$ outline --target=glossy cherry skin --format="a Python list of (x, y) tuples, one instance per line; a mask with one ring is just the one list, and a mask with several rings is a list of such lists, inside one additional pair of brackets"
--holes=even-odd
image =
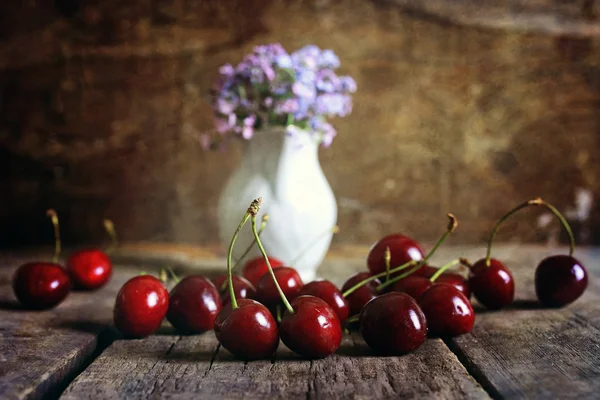
[[(288, 267), (280, 267), (274, 270), (274, 274), (283, 292), (289, 301), (293, 300), (296, 297), (303, 286), (303, 283), (298, 273), (295, 269)], [(273, 280), (270, 274), (266, 273), (259, 281), (257, 288), (257, 292), (256, 299), (261, 303), (268, 307), (272, 308), (281, 302), (281, 298)]]
[(71, 281), (65, 268), (60, 265), (54, 263), (40, 262), (31, 262), (20, 266), (16, 271), (13, 277), (13, 288), (15, 295), (20, 303), (26, 308), (31, 309), (49, 309), (54, 307), (63, 301), (67, 296), (71, 288)]
[(535, 287), (537, 296), (540, 302), (546, 306), (551, 307), (562, 307), (576, 300), (583, 294), (587, 287), (588, 283), (588, 275), (584, 266), (572, 256), (564, 255), (556, 255), (543, 259), (538, 266), (535, 273)]
[(317, 297), (323, 300), (333, 308), (341, 322), (345, 321), (348, 317), (350, 312), (350, 307), (347, 301), (343, 296), (341, 291), (332, 283), (326, 280), (322, 280), (318, 281), (313, 281), (303, 286), (298, 295), (309, 295)]
[[(371, 246), (367, 259), (367, 265), (369, 270), (373, 275), (385, 272), (386, 266), (384, 257), (386, 248), (389, 247), (391, 255), (390, 267), (394, 268), (404, 264), (412, 260), (420, 260), (424, 257), (424, 253), (420, 245), (414, 240), (404, 235), (398, 234), (393, 234), (384, 237)], [(392, 277), (400, 273), (391, 274)]]
[(490, 261), (490, 267), (486, 266), (486, 260), (482, 259), (476, 262), (470, 269), (469, 284), (471, 290), (477, 300), (483, 305), (489, 309), (500, 309), (507, 306), (513, 302), (515, 289), (514, 280), (511, 273), (505, 265), (499, 261), (492, 258)]
[[(242, 271), (242, 275), (255, 286), (257, 286), (259, 281), (264, 275), (268, 273), (268, 267), (263, 257), (261, 256), (252, 259), (246, 262), (243, 267)], [(284, 266), (283, 262), (275, 258), (269, 256), (268, 258), (272, 268), (275, 269)]]
[(82, 289), (91, 290), (99, 288), (105, 285), (110, 279), (112, 272), (112, 264), (109, 258), (103, 251), (96, 249), (86, 249), (75, 252), (69, 256), (66, 266), (76, 289)]
[(469, 300), (471, 296), (471, 291), (469, 281), (462, 276), (458, 274), (452, 273), (444, 273), (438, 277), (435, 281), (435, 283), (446, 283), (451, 285), (455, 287), (464, 294)]
[(280, 324), (280, 335), (283, 342), (289, 349), (302, 356), (311, 359), (324, 358), (332, 354), (339, 348), (342, 337), (342, 328), (336, 313), (324, 300), (313, 296), (299, 296), (290, 303), (295, 313), (291, 314), (286, 309)]
[(212, 282), (201, 276), (187, 276), (180, 281), (171, 291), (169, 295), (169, 305), (167, 315), (167, 319), (176, 330), (182, 333), (200, 333), (214, 328), (214, 320), (221, 309), (221, 299), (218, 290)]
[(456, 336), (470, 332), (473, 326), (475, 318), (475, 314), (469, 301), (464, 294), (455, 287), (451, 285), (443, 283), (437, 283), (433, 285), (422, 294), (418, 302), (427, 319), (429, 330), (432, 334), (440, 336), (449, 337)]
[(390, 355), (407, 353), (420, 347), (425, 341), (427, 337), (427, 321), (423, 312), (414, 299), (406, 293), (390, 292), (374, 299), (364, 306), (360, 316), (360, 331), (366, 343), (376, 352)]
[[(347, 296), (346, 299), (350, 307), (350, 315), (355, 315), (359, 314), (366, 303), (379, 295), (375, 289), (381, 284), (380, 280), (376, 279), (369, 282)], [(369, 272), (359, 272), (350, 277), (344, 284), (341, 291), (344, 293), (357, 284), (372, 276)]]
[(424, 265), (416, 271), (411, 275), (409, 276), (421, 276), (429, 278), (433, 276), (438, 270), (438, 268), (428, 265)]
[(155, 332), (160, 326), (168, 310), (169, 304), (169, 293), (159, 280), (149, 275), (141, 275), (133, 278), (126, 282), (120, 290), (117, 295), (113, 313), (114, 321), (117, 328), (125, 337), (136, 338), (141, 338), (149, 335)]
[(411, 275), (394, 283), (392, 287), (392, 291), (397, 292), (405, 293), (412, 297), (413, 299), (418, 300), (420, 297), (432, 284), (429, 278), (421, 276), (413, 276)]
[[(233, 286), (236, 299), (247, 298), (252, 299), (256, 297), (256, 289), (253, 284), (248, 281), (247, 279), (237, 275), (232, 275)], [(227, 285), (223, 286), (227, 279), (227, 274), (223, 274), (218, 276), (212, 280), (216, 287), (220, 292), (222, 303), (225, 304), (230, 302), (230, 293)]]
[(225, 305), (215, 320), (215, 334), (221, 345), (239, 359), (244, 360), (254, 360), (268, 358), (276, 351), (279, 343), (279, 335), (276, 322), (268, 309), (263, 305), (252, 299), (238, 299), (238, 309), (232, 310), (231, 303)]

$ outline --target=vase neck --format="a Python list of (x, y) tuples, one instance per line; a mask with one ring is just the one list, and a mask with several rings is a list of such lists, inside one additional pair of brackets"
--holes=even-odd
[(316, 158), (318, 155), (318, 143), (310, 132), (299, 130), (292, 134), (286, 133), (285, 127), (269, 127), (265, 129), (256, 131), (254, 136), (248, 143), (247, 151), (260, 154), (264, 157), (274, 156), (290, 158), (301, 157), (308, 157), (309, 154)]

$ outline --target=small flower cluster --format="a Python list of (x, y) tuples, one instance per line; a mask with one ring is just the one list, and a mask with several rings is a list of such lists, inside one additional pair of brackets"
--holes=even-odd
[(299, 129), (311, 132), (325, 147), (330, 145), (336, 132), (327, 119), (335, 116), (344, 117), (352, 111), (352, 99), (350, 94), (356, 91), (356, 82), (350, 76), (339, 76), (333, 71), (341, 65), (339, 59), (332, 50), (322, 50), (316, 46), (309, 45), (289, 55), (279, 43), (270, 45), (258, 46), (235, 67), (229, 64), (222, 66), (219, 71), (219, 77), (211, 92), (211, 103), (214, 113), (214, 132), (204, 135), (201, 141), (205, 147), (219, 147), (228, 137), (237, 136), (247, 140), (251, 139), (257, 129), (267, 126), (286, 126), (286, 134), (293, 134)]

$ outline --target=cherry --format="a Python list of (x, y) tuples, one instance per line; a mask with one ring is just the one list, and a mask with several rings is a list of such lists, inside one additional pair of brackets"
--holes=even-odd
[(412, 260), (422, 260), (424, 257), (424, 252), (419, 244), (414, 240), (402, 234), (393, 234), (384, 237), (379, 240), (373, 245), (369, 251), (367, 259), (367, 264), (369, 271), (373, 274), (378, 274), (386, 271), (385, 255), (387, 247), (391, 254), (390, 263), (393, 267), (404, 264)]
[[(262, 257), (258, 257), (248, 261), (243, 267), (242, 271), (242, 275), (249, 281), (257, 287), (260, 280), (264, 275), (268, 273), (268, 269), (266, 263)], [(273, 257), (268, 257), (272, 268), (278, 268), (284, 266), (283, 262)]]
[(461, 262), (465, 262), (463, 258), (449, 262), (440, 268), (429, 278), (414, 275), (417, 271), (413, 272), (413, 275), (408, 276), (395, 282), (392, 287), (394, 291), (403, 292), (408, 294), (416, 300), (419, 300), (422, 294), (433, 285), (439, 283), (447, 283), (456, 287), (468, 297), (470, 294), (468, 290), (468, 286), (462, 276), (452, 273), (447, 273), (446, 270)]
[(348, 317), (350, 312), (350, 307), (348, 302), (344, 297), (339, 289), (332, 283), (326, 280), (322, 280), (318, 281), (313, 281), (303, 286), (297, 296), (307, 295), (311, 295), (319, 298), (325, 301), (335, 312), (341, 322), (345, 321)]
[(32, 262), (22, 265), (16, 270), (12, 280), (14, 293), (18, 300), (24, 307), (32, 309), (46, 309), (53, 308), (65, 299), (69, 293), (72, 285), (68, 273), (62, 266), (57, 263), (61, 251), (60, 233), (58, 217), (54, 210), (50, 209), (46, 212), (51, 220), (53, 227), (55, 239), (55, 251), (52, 263), (46, 262)]
[(67, 296), (71, 288), (71, 282), (67, 272), (61, 265), (55, 263), (43, 262), (31, 262), (20, 266), (15, 273), (13, 279), (13, 289), (16, 296), (20, 303), (25, 307), (31, 309), (49, 309), (54, 307), (64, 300)]
[(280, 333), (283, 343), (293, 351), (304, 357), (313, 359), (326, 357), (334, 353), (340, 347), (342, 336), (342, 331), (340, 322), (334, 309), (322, 299), (307, 295), (298, 297), (292, 301), (293, 313), (286, 310), (280, 324)]
[(237, 303), (239, 307), (232, 309), (232, 303), (226, 304), (216, 318), (214, 328), (217, 339), (225, 349), (232, 353), (235, 357), (246, 361), (268, 358), (275, 352), (279, 344), (279, 335), (276, 321), (265, 306), (252, 299), (240, 299)]
[(424, 292), (420, 297), (418, 302), (427, 319), (430, 332), (439, 336), (456, 336), (470, 332), (473, 326), (475, 318), (475, 314), (469, 300), (465, 297), (463, 293), (453, 286), (445, 283), (436, 283)]
[(169, 294), (161, 282), (154, 277), (147, 275), (143, 275), (132, 278), (126, 282), (120, 290), (117, 295), (113, 313), (114, 321), (117, 328), (124, 336), (134, 338), (141, 338), (149, 335), (155, 332), (160, 326), (169, 308)]
[(280, 267), (273, 270), (274, 276), (277, 281), (277, 285), (269, 274), (263, 275), (257, 286), (257, 292), (256, 299), (267, 307), (272, 307), (282, 302), (278, 291), (278, 286), (280, 287), (286, 297), (293, 299), (298, 295), (303, 286), (303, 283), (297, 271), (290, 267)]
[(360, 331), (366, 343), (377, 352), (388, 354), (403, 354), (417, 349), (423, 344), (427, 337), (427, 323), (424, 313), (413, 298), (404, 293), (390, 292), (374, 299), (365, 305), (360, 315)]
[(432, 285), (430, 279), (422, 276), (410, 276), (398, 281), (392, 286), (392, 290), (396, 292), (406, 293), (414, 299), (418, 300), (421, 295)]
[(496, 259), (491, 258), (487, 267), (485, 258), (478, 261), (470, 268), (469, 285), (476, 299), (483, 305), (489, 309), (495, 310), (503, 308), (512, 303), (514, 299), (515, 287), (514, 280), (509, 270), (503, 263)]
[[(256, 289), (252, 283), (251, 283), (245, 278), (236, 275), (232, 275), (233, 285), (235, 295), (237, 299), (246, 298), (251, 298), (251, 299), (256, 297)], [(230, 296), (228, 288), (226, 282), (228, 278), (227, 274), (223, 274), (218, 276), (212, 280), (215, 285), (220, 292), (223, 305), (230, 302)]]
[(112, 272), (112, 264), (109, 258), (103, 251), (96, 249), (84, 249), (71, 254), (67, 262), (67, 268), (74, 284), (75, 288), (91, 290), (99, 288), (105, 285), (110, 279)]
[(569, 255), (557, 255), (548, 257), (541, 261), (536, 270), (535, 275), (535, 287), (537, 296), (540, 302), (545, 305), (551, 307), (561, 307), (573, 302), (581, 296), (586, 289), (588, 284), (588, 277), (585, 267), (576, 259)]
[(361, 312), (365, 304), (379, 295), (375, 289), (382, 283), (379, 279), (376, 279), (368, 282), (348, 295), (347, 291), (356, 285), (372, 277), (369, 272), (359, 272), (350, 277), (344, 284), (342, 287), (342, 291), (345, 295), (344, 296), (350, 307), (350, 315), (355, 315)]
[(459, 274), (453, 273), (444, 273), (437, 278), (436, 283), (446, 283), (451, 285), (455, 287), (464, 294), (467, 299), (470, 299), (471, 295), (471, 291), (468, 279)]
[(179, 332), (186, 333), (200, 333), (212, 329), (217, 315), (221, 309), (221, 299), (218, 290), (212, 282), (201, 276), (188, 276), (178, 282), (169, 295), (169, 302), (168, 311), (166, 315), (167, 319)]

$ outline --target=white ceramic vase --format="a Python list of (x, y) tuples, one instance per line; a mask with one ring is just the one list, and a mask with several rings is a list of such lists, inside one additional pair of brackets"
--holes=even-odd
[[(283, 127), (270, 127), (256, 132), (254, 136), (248, 143), (242, 162), (230, 178), (219, 200), (219, 224), (221, 241), (227, 249), (233, 234), (249, 205), (255, 198), (262, 197), (262, 207), (257, 219), (258, 225), (263, 214), (267, 212), (270, 218), (265, 229), (261, 235), (261, 240), (268, 255), (276, 258), (297, 269), (302, 279), (306, 283), (314, 279), (318, 268), (322, 262), (330, 245), (337, 218), (337, 206), (333, 192), (321, 168), (318, 158), (318, 143), (309, 132), (301, 131), (288, 136)], [(235, 261), (253, 241), (250, 220), (238, 236), (233, 255)], [(253, 249), (243, 261), (261, 254), (255, 245)]]

